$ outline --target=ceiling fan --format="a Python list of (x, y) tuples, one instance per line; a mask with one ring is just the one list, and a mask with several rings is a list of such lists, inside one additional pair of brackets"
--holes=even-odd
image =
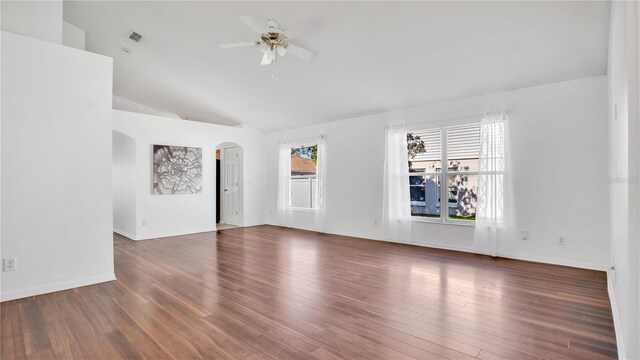
[(269, 65), (276, 59), (277, 55), (283, 56), (287, 53), (308, 61), (314, 57), (314, 53), (310, 51), (290, 43), (290, 40), (303, 34), (310, 27), (311, 23), (307, 22), (285, 31), (278, 29), (279, 25), (277, 21), (272, 19), (267, 20), (267, 29), (264, 28), (252, 18), (248, 16), (238, 16), (241, 21), (260, 36), (260, 41), (243, 42), (219, 45), (222, 48), (230, 48), (250, 46), (257, 46), (263, 54), (261, 65)]

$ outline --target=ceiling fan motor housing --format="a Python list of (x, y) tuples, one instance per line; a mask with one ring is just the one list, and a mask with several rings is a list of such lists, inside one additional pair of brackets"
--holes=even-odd
[(278, 46), (282, 46), (286, 47), (288, 46), (287, 39), (282, 33), (273, 32), (269, 32), (269, 33), (262, 35), (261, 38), (264, 43), (268, 44), (271, 49), (274, 49), (278, 47)]
[(293, 38), (300, 35), (303, 28), (309, 24), (309, 22), (301, 24), (294, 28), (286, 31), (281, 30), (277, 21), (272, 19), (268, 20), (266, 29), (253, 19), (247, 16), (238, 16), (241, 21), (260, 36), (260, 41), (254, 41), (220, 45), (221, 48), (230, 48), (250, 46), (258, 46), (263, 55), (261, 64), (266, 65), (270, 64), (276, 59), (277, 55), (283, 56), (289, 53), (304, 60), (309, 61), (315, 54), (294, 44), (289, 43), (289, 38)]

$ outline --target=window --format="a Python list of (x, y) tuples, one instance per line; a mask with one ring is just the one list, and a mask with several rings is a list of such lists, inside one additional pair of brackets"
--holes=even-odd
[(409, 159), (409, 175), (411, 210), (412, 216), (416, 216), (434, 218), (441, 218), (441, 207), (442, 159), (442, 133), (440, 129), (419, 131), (407, 134), (407, 139)]
[(308, 145), (293, 147), (291, 149), (291, 160), (290, 167), (291, 171), (290, 184), (290, 204), (291, 208), (311, 209), (317, 208), (318, 198), (317, 161), (318, 161), (317, 154), (318, 147), (316, 143), (312, 145)]
[(416, 131), (407, 133), (407, 141), (411, 211), (411, 216), (447, 222), (459, 222), (472, 224), (476, 216), (479, 169), (480, 139), (480, 124), (466, 125)]

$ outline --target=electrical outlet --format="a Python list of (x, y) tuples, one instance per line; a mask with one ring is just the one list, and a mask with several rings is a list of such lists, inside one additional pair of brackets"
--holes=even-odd
[(527, 231), (521, 231), (521, 240), (525, 240), (523, 241), (529, 240), (529, 232)]
[(142, 219), (142, 226), (147, 226), (147, 219)]
[(17, 267), (16, 258), (14, 257), (10, 257), (12, 258), (4, 258), (3, 266), (5, 266), (3, 268), (5, 272), (11, 271), (15, 271)]
[(378, 222), (377, 218), (376, 220), (375, 218), (373, 222), (375, 227), (376, 225), (377, 227)]
[(618, 281), (618, 275), (616, 270), (615, 265), (612, 265), (609, 270), (610, 270), (611, 278), (612, 278), (614, 283), (617, 283)]
[(565, 246), (566, 244), (566, 237), (562, 236), (561, 235), (558, 239), (558, 245), (561, 246)]

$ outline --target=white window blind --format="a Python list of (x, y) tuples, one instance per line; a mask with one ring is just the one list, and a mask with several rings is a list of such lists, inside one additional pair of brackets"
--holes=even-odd
[(414, 136), (419, 136), (422, 141), (424, 141), (426, 152), (415, 155), (414, 161), (436, 161), (441, 159), (442, 155), (442, 135), (441, 129), (432, 129), (428, 130), (413, 131)]
[(448, 159), (475, 159), (479, 158), (480, 150), (480, 124), (471, 124), (473, 125), (456, 126), (447, 128), (447, 151)]

